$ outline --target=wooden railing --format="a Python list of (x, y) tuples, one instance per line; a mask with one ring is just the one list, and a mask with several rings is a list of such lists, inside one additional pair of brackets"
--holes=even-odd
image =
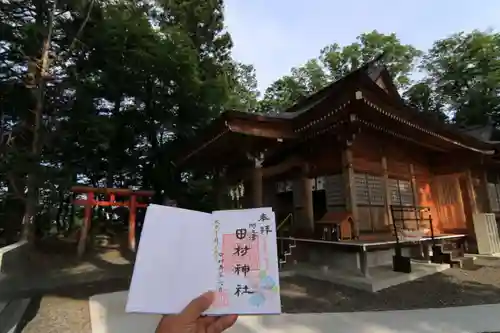
[[(278, 237), (277, 242), (279, 261), (279, 267), (281, 268), (286, 262), (286, 258), (291, 255), (291, 251), (295, 246), (295, 241), (284, 240), (283, 237)], [(291, 227), (293, 224), (293, 214), (289, 213), (277, 226), (276, 231), (278, 235), (283, 233), (285, 226)]]
[(277, 227), (276, 231), (279, 232), (288, 222), (290, 225), (290, 227), (293, 223), (293, 214), (291, 213), (289, 213), (280, 223)]
[[(431, 239), (433, 246), (433, 254), (435, 251), (435, 240), (432, 216), (429, 207), (394, 205), (390, 205), (394, 234), (396, 242), (395, 250), (395, 254), (393, 258), (393, 268), (395, 272), (411, 273), (411, 258), (408, 256), (403, 256), (402, 253), (401, 241), (408, 242), (418, 242), (423, 238), (427, 236), (427, 232), (430, 231), (431, 235)], [(408, 227), (407, 222), (411, 222), (414, 228)], [(427, 213), (427, 217), (423, 217), (423, 213)], [(424, 228), (421, 224), (427, 224)]]
[(415, 206), (392, 205), (390, 206), (393, 225), (392, 226), (392, 230), (397, 242), (404, 240), (409, 241), (405, 238), (411, 239), (413, 237), (405, 237), (405, 232), (412, 236), (417, 240), (420, 238), (428, 236), (427, 233), (430, 232), (431, 239), (434, 245), (434, 230), (433, 221), (429, 207)]

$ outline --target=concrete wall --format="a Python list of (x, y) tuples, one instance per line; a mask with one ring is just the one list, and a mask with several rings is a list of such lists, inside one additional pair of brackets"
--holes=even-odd
[(15, 271), (18, 266), (19, 268), (19, 263), (26, 259), (27, 251), (27, 241), (21, 241), (16, 243), (0, 248), (0, 273), (7, 274), (7, 273)]
[[(367, 255), (368, 263), (368, 267), (372, 267), (386, 265), (392, 265), (392, 258), (395, 253), (394, 249), (389, 249), (391, 250), (383, 250), (372, 252), (368, 252)], [(410, 249), (408, 248), (403, 248), (402, 251), (402, 255), (405, 256), (411, 256)]]
[[(358, 252), (346, 252), (335, 248), (330, 244), (326, 243), (306, 242), (297, 241), (297, 247), (292, 250), (293, 259), (299, 263), (306, 263), (318, 266), (325, 266), (334, 269), (340, 269), (353, 272), (360, 272), (361, 268), (360, 255)], [(367, 254), (368, 267), (373, 267), (387, 265), (392, 265), (392, 257), (394, 254), (394, 249), (369, 252)], [(415, 256), (411, 248), (403, 248), (401, 253), (405, 256)]]
[[(360, 254), (355, 252), (342, 252), (337, 250), (329, 251), (325, 251), (325, 249), (315, 249), (311, 248), (309, 259), (310, 263), (327, 266), (333, 268), (342, 268), (348, 270), (358, 270), (361, 268), (360, 263)], [(392, 258), (394, 254), (394, 250), (390, 249), (391, 250), (384, 250), (369, 252), (367, 254), (368, 267), (373, 267), (387, 265), (392, 265)], [(408, 248), (403, 248), (401, 253), (405, 256), (409, 256), (410, 252)]]
[(350, 271), (354, 271), (359, 270), (360, 265), (358, 253), (340, 252), (337, 251), (333, 252), (327, 250), (329, 249), (325, 247), (319, 248), (312, 248), (311, 246), (309, 254), (309, 263), (320, 266), (326, 266), (330, 268), (334, 268), (343, 269)]

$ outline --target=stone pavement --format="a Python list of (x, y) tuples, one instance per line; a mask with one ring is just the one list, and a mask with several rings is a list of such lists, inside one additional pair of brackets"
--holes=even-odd
[(30, 299), (26, 298), (24, 299), (20, 299), (12, 300), (8, 302), (0, 302), (0, 333), (13, 333), (17, 331), (18, 324), (30, 302)]
[[(241, 316), (234, 327), (227, 332), (232, 333), (261, 333), (265, 332), (278, 333), (354, 333), (435, 333), (461, 333), (468, 332), (472, 333), (500, 331), (500, 321), (498, 317), (500, 310), (500, 304), (432, 309), (397, 311), (334, 313), (310, 314), (284, 314), (277, 316)], [(153, 332), (159, 319), (158, 315), (125, 314), (124, 309), (127, 297), (127, 291), (98, 295), (91, 297), (89, 301), (92, 333), (116, 333)]]
[[(88, 312), (88, 294), (81, 297), (77, 294), (89, 292), (81, 284), (87, 285), (107, 283), (107, 287), (96, 293), (109, 292), (124, 289), (124, 282), (128, 287), (128, 280), (132, 272), (132, 264), (117, 251), (110, 251), (101, 253), (90, 254), (82, 260), (78, 260), (74, 255), (60, 254), (29, 253), (26, 260), (22, 261), (23, 265), (17, 266), (7, 274), (0, 273), (0, 333), (9, 333), (21, 330), (28, 332), (34, 326), (34, 332), (70, 332), (74, 333), (85, 332), (74, 328), (79, 325), (84, 331), (86, 325), (90, 333), (90, 322)], [(81, 318), (84, 324), (78, 325), (74, 324)]]

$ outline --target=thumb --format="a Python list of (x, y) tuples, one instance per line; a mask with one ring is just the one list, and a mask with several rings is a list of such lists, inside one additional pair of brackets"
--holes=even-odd
[(181, 311), (180, 316), (183, 320), (190, 321), (195, 320), (205, 311), (210, 307), (214, 300), (214, 292), (210, 291), (201, 295), (193, 300)]

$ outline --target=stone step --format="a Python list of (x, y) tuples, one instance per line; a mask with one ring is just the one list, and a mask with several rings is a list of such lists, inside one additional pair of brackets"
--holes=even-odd
[(23, 316), (30, 302), (30, 298), (26, 298), (22, 299), (17, 299), (4, 302), (3, 307), (0, 311), (0, 333), (13, 333), (17, 331), (17, 327)]
[(475, 268), (474, 259), (475, 258), (467, 257), (457, 257), (452, 259), (450, 264), (452, 268), (458, 268), (462, 269), (471, 270)]

